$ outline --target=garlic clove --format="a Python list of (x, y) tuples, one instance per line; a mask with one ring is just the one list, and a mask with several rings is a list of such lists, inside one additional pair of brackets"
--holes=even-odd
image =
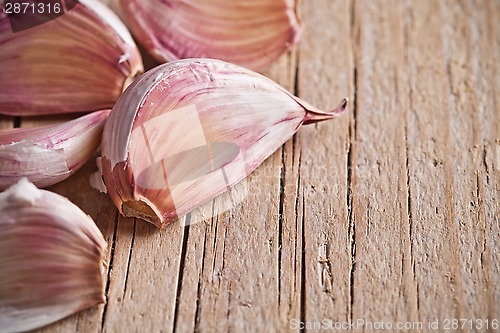
[(55, 193), (38, 189), (24, 178), (0, 195), (0, 268), (0, 327), (2, 332), (19, 332), (35, 329), (54, 322), (77, 312), (105, 301), (103, 272), (105, 264), (103, 259), (107, 245), (101, 233), (91, 218), (67, 199)]
[(158, 60), (164, 62), (186, 58), (213, 58), (228, 61), (255, 70), (263, 69), (296, 44), (301, 34), (301, 24), (295, 13), (295, 5), (293, 0), (228, 1), (216, 0), (194, 1), (162, 0), (121, 0), (120, 4), (128, 25), (133, 33), (145, 48)]
[(311, 123), (337, 117), (346, 109), (346, 100), (335, 110), (328, 112), (318, 110), (299, 98), (292, 95), (272, 80), (242, 67), (221, 61), (208, 59), (191, 59), (177, 61), (159, 66), (147, 72), (132, 84), (119, 99), (112, 111), (103, 131), (100, 164), (107, 192), (122, 214), (142, 218), (160, 227), (174, 220), (220, 194), (243, 179), (294, 134), (303, 123)]
[(112, 10), (122, 21), (126, 24), (125, 18), (120, 5), (120, 0), (99, 0), (100, 2), (104, 4)]
[(39, 187), (46, 187), (64, 180), (74, 173), (86, 162), (99, 146), (104, 125), (110, 110), (97, 111), (65, 123), (35, 128), (18, 128), (0, 131), (0, 189), (4, 189), (18, 181), (21, 177), (26, 177)]
[(35, 27), (13, 33), (7, 15), (0, 11), (0, 78), (1, 85), (0, 94), (0, 113), (10, 115), (35, 115), (78, 112), (87, 112), (111, 108), (124, 89), (138, 73), (144, 72), (140, 54), (130, 34), (124, 25), (111, 10), (97, 0), (81, 0), (70, 10), (60, 17)]

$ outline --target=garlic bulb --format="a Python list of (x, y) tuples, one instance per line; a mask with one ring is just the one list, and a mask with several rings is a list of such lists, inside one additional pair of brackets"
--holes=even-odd
[(39, 187), (50, 186), (67, 178), (75, 172), (86, 162), (99, 146), (103, 127), (110, 110), (97, 111), (65, 123), (35, 128), (18, 128), (0, 131), (0, 189), (4, 189), (18, 181), (21, 177), (26, 177)]
[(141, 43), (157, 60), (165, 62), (185, 58), (213, 58), (228, 61), (255, 70), (264, 68), (297, 43), (300, 37), (301, 25), (295, 13), (295, 0), (233, 0), (229, 1), (213, 0), (196, 1), (162, 0), (121, 0), (120, 4), (128, 25), (133, 33)]
[(24, 178), (0, 195), (0, 274), (0, 332), (20, 332), (35, 329), (61, 319), (86, 308), (104, 302), (103, 258), (107, 244), (92, 219), (67, 199), (55, 193), (38, 189)]
[(111, 108), (124, 89), (137, 74), (143, 72), (142, 61), (138, 50), (130, 34), (124, 25), (109, 8), (96, 0), (80, 0), (74, 7), (63, 15), (38, 26), (17, 32), (12, 32), (8, 16), (0, 10), (0, 113), (11, 115), (34, 115), (79, 112), (87, 112)]
[(292, 95), (273, 81), (261, 75), (233, 64), (211, 59), (188, 59), (165, 64), (150, 70), (130, 85), (112, 110), (103, 132), (101, 166), (104, 181), (109, 195), (122, 214), (141, 218), (161, 227), (183, 215), (225, 191), (245, 177), (294, 134), (303, 123), (311, 123), (339, 116), (346, 108), (346, 100), (335, 110), (327, 112), (316, 109), (304, 101)]

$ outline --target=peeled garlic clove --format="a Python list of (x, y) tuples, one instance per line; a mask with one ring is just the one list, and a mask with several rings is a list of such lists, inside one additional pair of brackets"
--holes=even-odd
[(102, 131), (110, 110), (101, 110), (81, 117), (65, 123), (35, 128), (18, 128), (0, 131), (0, 189), (4, 189), (18, 181), (21, 177), (26, 177), (39, 187), (50, 186), (67, 178), (79, 169), (90, 157), (95, 151), (100, 143)]
[(161, 227), (183, 215), (225, 191), (250, 173), (295, 133), (303, 123), (311, 123), (339, 116), (346, 108), (346, 99), (336, 110), (325, 112), (317, 109), (290, 93), (273, 81), (261, 75), (238, 66), (221, 61), (206, 59), (191, 59), (173, 62), (159, 66), (147, 72), (132, 84), (119, 99), (112, 111), (103, 131), (101, 167), (105, 184), (109, 195), (122, 214), (141, 218)]
[(297, 43), (300, 37), (301, 25), (295, 13), (295, 5), (293, 0), (228, 1), (215, 0), (193, 1), (163, 0), (121, 0), (121, 5), (128, 25), (133, 33), (145, 48), (157, 59), (164, 62), (186, 58), (213, 58), (228, 61), (255, 70), (264, 68)]
[(105, 301), (103, 275), (106, 242), (92, 219), (67, 199), (55, 193), (38, 189), (26, 179), (22, 179), (0, 195), (0, 274), (0, 331), (5, 332), (19, 332), (35, 329), (54, 322), (77, 312)]
[(109, 8), (95, 0), (80, 0), (74, 7), (62, 16), (35, 27), (13, 33), (7, 15), (0, 10), (0, 113), (11, 115), (34, 115), (79, 112), (87, 112), (111, 108), (124, 89), (137, 74), (143, 71), (142, 61), (138, 50), (130, 34), (124, 25)]

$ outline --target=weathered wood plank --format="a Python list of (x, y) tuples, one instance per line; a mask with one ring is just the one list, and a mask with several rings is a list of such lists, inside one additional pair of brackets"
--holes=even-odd
[[(453, 90), (450, 58), (453, 48), (460, 48), (463, 41), (465, 31), (454, 32), (452, 13), (454, 4), (427, 1), (423, 2), (412, 2), (408, 35), (408, 49), (410, 80), (410, 99), (411, 107), (408, 119), (408, 133), (411, 205), (413, 248), (415, 259), (415, 271), (418, 288), (419, 314), (422, 319), (433, 319), (472, 318), (482, 309), (469, 310), (470, 276), (464, 275), (461, 247), (464, 246), (464, 239), (471, 236), (466, 226), (469, 222), (462, 209), (461, 196), (468, 194), (460, 188), (466, 181), (467, 175), (460, 172), (462, 161), (467, 161), (470, 155), (464, 155), (462, 149), (470, 132), (469, 105), (457, 105)], [(468, 22), (469, 17), (462, 12), (460, 19)], [(459, 117), (465, 123), (458, 124)], [(462, 53), (459, 57), (467, 56)]]
[[(295, 269), (295, 274), (300, 274), (300, 285), (294, 288), (300, 288), (300, 313), (294, 312), (289, 313), (288, 320), (293, 319), (304, 321), (319, 321), (326, 319), (344, 322), (349, 319), (350, 307), (350, 273), (352, 266), (352, 251), (348, 209), (349, 165), (350, 140), (354, 106), (351, 101), (348, 114), (339, 119), (311, 126), (304, 126), (297, 136), (295, 147), (286, 150), (286, 164), (285, 203), (284, 207), (285, 219), (291, 226), (288, 231), (295, 243), (287, 241), (287, 245), (296, 247), (295, 251), (288, 249), (286, 260), (298, 262)], [(302, 13), (307, 25), (301, 44), (299, 58), (298, 95), (321, 108), (333, 108), (343, 97), (350, 96), (352, 101), (354, 72), (352, 56), (351, 25), (351, 6), (348, 1), (307, 1), (302, 2)]]
[(411, 215), (412, 219), (412, 246), (418, 295), (419, 314), (420, 318), (458, 318), (463, 310), (463, 301), (461, 291), (461, 282), (458, 276), (460, 268), (458, 264), (456, 254), (458, 250), (456, 226), (453, 222), (453, 209), (450, 197), (452, 165), (448, 159), (450, 141), (448, 87), (442, 37), (440, 33), (441, 24), (439, 2), (425, 1), (410, 3), (408, 34), (408, 55), (410, 86), (410, 109), (407, 122), (408, 155)]
[[(405, 7), (403, 2), (396, 1), (374, 1), (356, 2), (354, 13), (354, 25), (356, 33), (356, 103), (355, 134), (352, 152), (352, 176), (352, 232), (355, 246), (354, 265), (350, 271), (353, 285), (351, 319), (355, 321), (360, 319), (374, 323), (384, 321), (393, 323), (418, 321), (416, 290), (412, 268), (412, 254), (408, 200), (405, 130), (405, 118), (408, 108), (408, 78), (405, 53), (404, 30)], [(412, 331), (417, 331), (419, 327), (414, 327)]]
[(473, 217), (479, 232), (483, 231), (486, 239), (482, 245), (478, 244), (480, 251), (480, 262), (482, 270), (484, 270), (485, 288), (484, 298), (477, 300), (483, 302), (487, 308), (486, 312), (481, 313), (482, 317), (486, 317), (491, 320), (500, 316), (500, 252), (497, 247), (500, 242), (500, 208), (498, 203), (500, 180), (500, 175), (498, 171), (500, 163), (500, 142), (499, 138), (500, 128), (500, 66), (498, 62), (500, 58), (500, 2), (482, 0), (472, 1), (470, 11), (473, 18), (470, 28), (472, 38), (471, 49), (472, 73), (477, 94), (477, 108), (475, 120), (475, 126), (480, 135), (479, 152), (475, 155), (477, 170), (478, 208), (477, 217)]
[[(120, 219), (117, 234), (113, 270), (116, 266), (116, 275), (111, 274), (110, 293), (115, 304), (109, 303), (104, 323), (104, 331), (135, 331), (142, 330), (150, 332), (158, 332), (173, 326), (176, 294), (176, 286), (180, 263), (183, 234), (185, 230), (177, 225), (160, 232), (154, 226), (141, 221), (135, 221), (134, 228), (129, 227), (133, 221), (126, 219)], [(126, 243), (118, 247), (122, 239)], [(122, 257), (117, 256), (119, 250), (121, 250)], [(122, 229), (120, 223), (124, 224)]]
[[(470, 3), (466, 1), (447, 1), (441, 3), (442, 29), (448, 81), (448, 98), (450, 110), (450, 148), (447, 156), (452, 166), (452, 186), (451, 197), (454, 215), (452, 221), (457, 227), (457, 236), (459, 244), (459, 253), (457, 253), (457, 261), (461, 268), (458, 279), (461, 283), (462, 298), (464, 302), (463, 309), (458, 309), (462, 318), (473, 318), (486, 319), (487, 314), (493, 310), (493, 284), (488, 279), (491, 269), (491, 247), (489, 230), (495, 219), (486, 219), (479, 200), (483, 195), (480, 183), (487, 171), (483, 161), (486, 146), (490, 144), (494, 132), (490, 130), (483, 134), (483, 121), (480, 117), (496, 118), (491, 106), (485, 107), (482, 113), (479, 108), (478, 72), (474, 73), (474, 66), (478, 66), (479, 57), (487, 61), (492, 53), (481, 54), (479, 48), (473, 47), (481, 31), (486, 31), (485, 27), (474, 32), (474, 24), (482, 24), (474, 20)], [(498, 239), (498, 233), (490, 235)]]

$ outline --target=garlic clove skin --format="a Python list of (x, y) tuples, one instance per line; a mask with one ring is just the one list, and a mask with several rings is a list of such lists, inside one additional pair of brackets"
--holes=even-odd
[(112, 10), (122, 21), (126, 24), (125, 18), (120, 5), (120, 0), (99, 0), (100, 2), (104, 4)]
[(54, 322), (77, 312), (105, 301), (103, 272), (105, 267), (104, 256), (107, 245), (101, 233), (91, 218), (67, 199), (55, 193), (38, 189), (25, 178), (0, 194), (0, 265), (0, 325), (2, 332), (20, 332), (35, 329)]
[(215, 0), (193, 1), (163, 0), (119, 0), (128, 25), (133, 33), (144, 47), (158, 60), (164, 62), (187, 58), (213, 58), (228, 61), (255, 70), (263, 69), (296, 44), (300, 37), (302, 29), (301, 24), (295, 13), (295, 1), (291, 0), (228, 1)]
[(250, 173), (294, 134), (303, 123), (312, 123), (340, 116), (346, 109), (347, 99), (337, 109), (327, 112), (319, 110), (291, 94), (272, 80), (242, 67), (221, 61), (209, 59), (187, 59), (173, 62), (159, 66), (145, 73), (126, 90), (113, 109), (103, 131), (100, 164), (107, 192), (122, 214), (141, 218), (162, 227), (227, 190)]
[(60, 113), (88, 112), (111, 108), (122, 92), (135, 76), (143, 72), (143, 65), (139, 51), (126, 27), (112, 11), (97, 0), (80, 0), (74, 7), (62, 16), (32, 28), (13, 33), (7, 15), (0, 10), (0, 114), (19, 116), (53, 114)]
[(77, 171), (91, 156), (99, 146), (104, 124), (111, 110), (104, 110), (94, 112), (65, 123), (35, 128), (18, 128), (0, 131), (0, 189), (4, 189), (16, 183), (20, 178), (25, 177), (39, 187), (46, 187), (61, 182)]

